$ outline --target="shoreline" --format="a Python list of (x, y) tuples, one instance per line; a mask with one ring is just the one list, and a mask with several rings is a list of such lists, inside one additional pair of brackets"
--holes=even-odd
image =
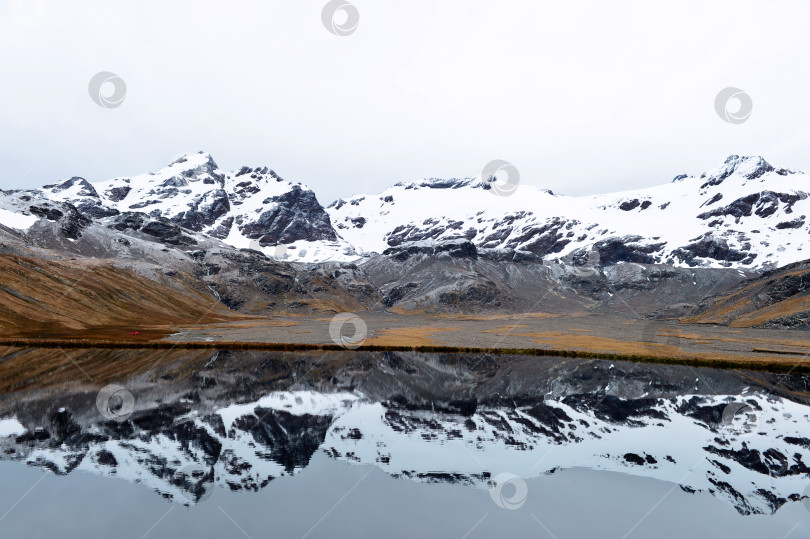
[[(285, 352), (308, 351), (339, 352), (408, 352), (425, 353), (541, 356), (584, 359), (610, 360), (722, 369), (737, 369), (800, 374), (810, 373), (810, 359), (805, 363), (788, 362), (786, 357), (743, 358), (730, 356), (726, 358), (709, 358), (693, 356), (680, 356), (676, 357), (617, 353), (594, 350), (549, 349), (545, 348), (468, 347), (439, 345), (363, 345), (349, 348), (335, 344), (227, 341), (148, 341), (53, 339), (0, 338), (0, 347), (63, 349), (142, 349), (165, 350), (219, 350)], [(781, 352), (769, 349), (769, 353)]]

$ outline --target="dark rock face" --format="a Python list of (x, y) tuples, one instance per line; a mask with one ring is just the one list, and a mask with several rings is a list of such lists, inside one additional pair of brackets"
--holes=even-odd
[(171, 221), (182, 227), (199, 232), (204, 228), (211, 225), (221, 216), (227, 214), (230, 209), (229, 199), (227, 193), (222, 189), (216, 189), (209, 192), (199, 200), (189, 203), (190, 209), (171, 218)]
[(64, 214), (60, 210), (53, 208), (38, 206), (30, 206), (29, 210), (33, 215), (53, 221), (60, 219)]
[(406, 296), (410, 290), (416, 289), (419, 287), (418, 283), (408, 283), (401, 286), (396, 286), (387, 293), (383, 300), (383, 304), (387, 307), (391, 307)]
[(114, 217), (114, 218), (108, 226), (119, 231), (131, 230), (141, 232), (159, 240), (164, 243), (177, 246), (184, 245), (193, 245), (197, 243), (193, 238), (185, 234), (183, 229), (177, 225), (162, 217), (153, 218), (143, 213), (137, 212), (126, 212)]
[(124, 199), (128, 194), (131, 190), (131, 186), (122, 186), (118, 187), (114, 187), (108, 190), (105, 194), (111, 201), (117, 202)]
[(800, 216), (800, 217), (790, 221), (782, 222), (776, 224), (775, 227), (777, 229), (798, 229), (804, 226), (805, 222), (805, 215)]
[(757, 450), (744, 447), (738, 450), (719, 448), (711, 445), (703, 448), (708, 452), (721, 456), (734, 461), (746, 468), (761, 474), (776, 477), (782, 477), (794, 475), (804, 475), (810, 472), (810, 468), (799, 458), (793, 458), (789, 461), (787, 456), (774, 449), (768, 449), (764, 454)]
[(476, 259), (478, 255), (478, 251), (473, 243), (469, 241), (448, 241), (430, 245), (411, 244), (400, 247), (394, 247), (387, 249), (382, 253), (386, 256), (389, 256), (398, 261), (404, 261), (417, 254), (432, 256), (442, 253), (448, 253), (451, 257), (458, 258), (467, 258)]
[(105, 206), (102, 201), (95, 188), (88, 182), (84, 179), (79, 177), (73, 177), (69, 179), (57, 184), (43, 186), (43, 189), (49, 191), (53, 194), (58, 195), (65, 193), (67, 191), (73, 191), (73, 197), (67, 199), (64, 201), (70, 203), (83, 215), (92, 219), (98, 219), (118, 214), (117, 210)]
[[(521, 249), (535, 254), (541, 257), (562, 251), (571, 241), (564, 232), (568, 222), (560, 218), (554, 218), (542, 226), (536, 227), (528, 227), (522, 230), (516, 238), (510, 240), (505, 247), (515, 249), (526, 242), (530, 242), (522, 246)], [(484, 248), (485, 247), (494, 245), (483, 244)]]
[(220, 222), (216, 228), (209, 232), (210, 235), (218, 239), (223, 239), (227, 238), (234, 223), (234, 217), (228, 217)]
[(263, 212), (256, 221), (240, 225), (240, 230), (249, 238), (259, 240), (260, 244), (271, 244), (290, 243), (300, 240), (333, 240), (337, 239), (328, 214), (318, 202), (313, 192), (303, 189), (299, 186), (293, 186), (293, 189), (282, 195), (268, 199), (266, 204), (276, 204), (275, 208)]
[(795, 313), (785, 317), (776, 318), (758, 325), (757, 327), (763, 328), (780, 329), (810, 329), (810, 311), (804, 311), (799, 313)]
[(499, 307), (501, 302), (497, 300), (499, 294), (498, 289), (494, 282), (488, 281), (474, 283), (468, 286), (461, 286), (457, 289), (450, 292), (440, 294), (438, 299), (441, 304), (452, 305), (458, 304), (467, 305), (476, 305), (492, 307)]
[(763, 305), (769, 305), (795, 296), (802, 295), (810, 292), (810, 272), (797, 275), (787, 275), (783, 278), (768, 281), (759, 293), (757, 299), (761, 301)]
[(744, 252), (730, 247), (725, 239), (715, 237), (712, 233), (708, 233), (698, 240), (674, 251), (673, 254), (679, 261), (684, 262), (691, 266), (696, 266), (699, 262), (694, 259), (699, 258), (707, 258), (725, 262), (740, 262), (743, 264), (750, 264), (757, 255), (753, 253)]
[(739, 219), (743, 217), (749, 217), (754, 214), (762, 218), (767, 218), (778, 210), (779, 203), (785, 204), (784, 210), (787, 214), (792, 212), (792, 206), (799, 200), (803, 200), (807, 196), (803, 193), (799, 194), (787, 193), (778, 193), (770, 191), (764, 191), (760, 193), (753, 193), (738, 199), (726, 206), (714, 209), (708, 212), (700, 213), (697, 217), (704, 220), (714, 217), (724, 217), (728, 216), (733, 217), (739, 222)]
[(705, 202), (701, 205), (701, 207), (706, 206), (710, 206), (717, 202), (723, 198), (723, 194), (721, 193), (717, 193), (709, 200)]
[(438, 220), (429, 220), (422, 224), (430, 226), (426, 229), (421, 226), (409, 225), (402, 225), (398, 226), (388, 234), (386, 236), (386, 243), (392, 247), (396, 247), (405, 243), (418, 242), (435, 239), (445, 232), (446, 228), (439, 224)]
[(162, 220), (155, 219), (149, 222), (141, 228), (141, 232), (157, 238), (166, 243), (176, 245), (193, 245), (197, 242), (190, 237), (183, 234), (182, 230), (178, 227)]
[(624, 460), (629, 463), (641, 466), (645, 465), (646, 462), (644, 458), (636, 454), (632, 453), (626, 453), (624, 456)]
[(760, 198), (760, 193), (755, 193), (738, 199), (726, 206), (707, 212), (699, 214), (697, 218), (704, 219), (708, 219), (712, 217), (725, 216), (732, 216), (736, 218), (751, 216), (754, 205)]
[(365, 275), (354, 265), (342, 264), (329, 268), (318, 266), (299, 267), (278, 261), (252, 249), (234, 250), (217, 248), (212, 250), (200, 249), (189, 253), (200, 267), (196, 276), (211, 290), (216, 292), (216, 297), (229, 308), (251, 314), (283, 311), (318, 312), (323, 302), (341, 303), (350, 301), (356, 307), (357, 303), (378, 306), (381, 298), (377, 289), (365, 281)]
[(525, 263), (542, 263), (542, 258), (530, 252), (510, 249), (492, 249), (490, 250), (478, 250), (478, 256), (483, 259), (500, 262)]
[(145, 214), (138, 212), (128, 212), (120, 214), (111, 225), (112, 228), (121, 231), (128, 229), (136, 230), (140, 230), (144, 223), (148, 218)]
[(631, 236), (622, 238), (611, 238), (597, 242), (593, 248), (598, 252), (600, 262), (605, 265), (614, 264), (620, 262), (629, 262), (649, 264), (655, 263), (655, 259), (650, 255), (660, 250), (664, 244), (646, 244), (642, 242), (643, 238), (640, 236)]
[[(748, 157), (735, 155), (731, 155), (724, 161), (724, 169), (718, 174), (709, 178), (701, 187), (701, 189), (719, 185), (744, 165), (748, 165), (750, 169), (743, 176), (747, 179), (751, 180), (759, 178), (769, 172), (775, 171), (774, 167), (760, 157)], [(789, 171), (781, 170), (776, 172), (782, 175), (786, 175)], [(703, 174), (702, 178), (707, 175)]]
[(62, 203), (44, 202), (37, 205), (30, 205), (29, 212), (33, 215), (52, 221), (58, 222), (60, 235), (70, 239), (75, 240), (81, 237), (83, 231), (92, 224), (92, 220), (82, 214), (72, 205), (68, 203)]

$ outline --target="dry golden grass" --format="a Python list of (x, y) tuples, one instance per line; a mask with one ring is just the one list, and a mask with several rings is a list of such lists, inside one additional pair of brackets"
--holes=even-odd
[(438, 313), (426, 311), (407, 310), (395, 307), (388, 310), (395, 313), (407, 316), (412, 316), (417, 315), (429, 318), (471, 321), (486, 321), (501, 320), (505, 321), (527, 319), (535, 319), (558, 318), (565, 316), (574, 317), (585, 316), (584, 312), (564, 315), (562, 314), (537, 312), (531, 313), (509, 314), (498, 313), (496, 314), (474, 314), (452, 313)]
[(506, 325), (497, 326), (493, 329), (483, 330), (483, 333), (492, 333), (505, 332), (509, 332), (514, 329), (519, 328), (524, 328), (529, 326), (523, 324), (512, 324)]
[(716, 352), (687, 352), (676, 346), (657, 343), (626, 341), (603, 337), (572, 335), (561, 332), (544, 332), (524, 335), (533, 338), (537, 344), (551, 346), (556, 350), (580, 350), (590, 352), (609, 352), (631, 356), (650, 356), (664, 358), (694, 358), (710, 363), (714, 362), (735, 363), (742, 367), (755, 365), (772, 364), (784, 364), (801, 366), (805, 367), (810, 366), (810, 357), (797, 358), (793, 357), (787, 358), (776, 354), (758, 356)]
[[(348, 301), (345, 297), (340, 299), (343, 301), (339, 301), (320, 299), (301, 300), (297, 302), (303, 304), (311, 310), (319, 312), (334, 312), (336, 313), (357, 310), (365, 310), (364, 306), (352, 298)], [(286, 316), (288, 313), (281, 313)]]
[(659, 355), (669, 357), (679, 357), (684, 355), (681, 349), (674, 346), (656, 343), (636, 342), (589, 335), (571, 334), (560, 332), (539, 332), (521, 335), (530, 338), (537, 344), (551, 346), (556, 349), (592, 351), (608, 352), (631, 355)]
[(366, 339), (363, 345), (370, 346), (417, 346), (434, 345), (438, 343), (430, 337), (440, 332), (457, 331), (461, 328), (451, 327), (421, 326), (423, 327), (404, 327), (381, 330), (379, 336)]
[(236, 322), (224, 324), (216, 324), (194, 325), (183, 326), (183, 329), (199, 329), (219, 331), (238, 329), (260, 329), (263, 327), (293, 327), (303, 324), (298, 321), (271, 319), (273, 318), (257, 318), (252, 320)]
[(121, 334), (127, 329), (147, 331), (158, 334), (177, 324), (209, 323), (248, 318), (229, 310), (205, 292), (194, 288), (194, 280), (182, 274), (172, 278), (163, 277), (161, 282), (145, 278), (129, 270), (116, 267), (109, 261), (91, 260), (79, 262), (45, 260), (0, 254), (0, 334), (25, 336), (45, 334), (55, 336), (89, 337), (97, 333), (104, 333), (106, 338)]
[(749, 327), (756, 326), (771, 320), (786, 317), (798, 313), (810, 310), (810, 296), (803, 296), (790, 298), (775, 304), (741, 316), (737, 319), (731, 322), (731, 327)]
[(703, 335), (695, 333), (688, 333), (678, 330), (661, 330), (657, 334), (664, 337), (670, 336), (693, 341), (698, 344), (711, 344), (717, 342), (745, 343), (753, 346), (759, 344), (780, 346), (794, 349), (793, 351), (797, 352), (806, 351), (810, 354), (810, 341), (802, 340), (791, 340), (753, 337), (741, 338), (736, 338), (724, 337), (717, 335)]

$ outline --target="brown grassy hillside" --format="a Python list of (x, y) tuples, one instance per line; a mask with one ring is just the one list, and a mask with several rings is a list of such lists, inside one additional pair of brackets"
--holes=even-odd
[(229, 320), (242, 316), (232, 312), (212, 297), (194, 287), (190, 278), (181, 274), (172, 272), (160, 282), (143, 277), (129, 270), (115, 267), (110, 261), (89, 259), (53, 261), (3, 254), (0, 258), (0, 335), (26, 335), (75, 336), (84, 334), (93, 327), (99, 334), (111, 331), (115, 337), (129, 336), (128, 329), (143, 331), (147, 335), (156, 331), (163, 333), (166, 327), (178, 324), (208, 323)]
[(741, 327), (810, 328), (810, 261), (803, 261), (769, 272), (754, 280), (743, 282), (724, 295), (706, 300), (698, 309), (696, 315), (682, 320), (691, 323), (713, 323)]

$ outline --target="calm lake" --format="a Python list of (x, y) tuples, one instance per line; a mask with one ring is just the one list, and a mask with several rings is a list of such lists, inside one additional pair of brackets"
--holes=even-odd
[(810, 376), (544, 357), (362, 352), (278, 353), (210, 351), (77, 350), (59, 351), (8, 349), (0, 362), (4, 390), (0, 403), (0, 537), (528, 537), (569, 538), (680, 537), (810, 538)]

